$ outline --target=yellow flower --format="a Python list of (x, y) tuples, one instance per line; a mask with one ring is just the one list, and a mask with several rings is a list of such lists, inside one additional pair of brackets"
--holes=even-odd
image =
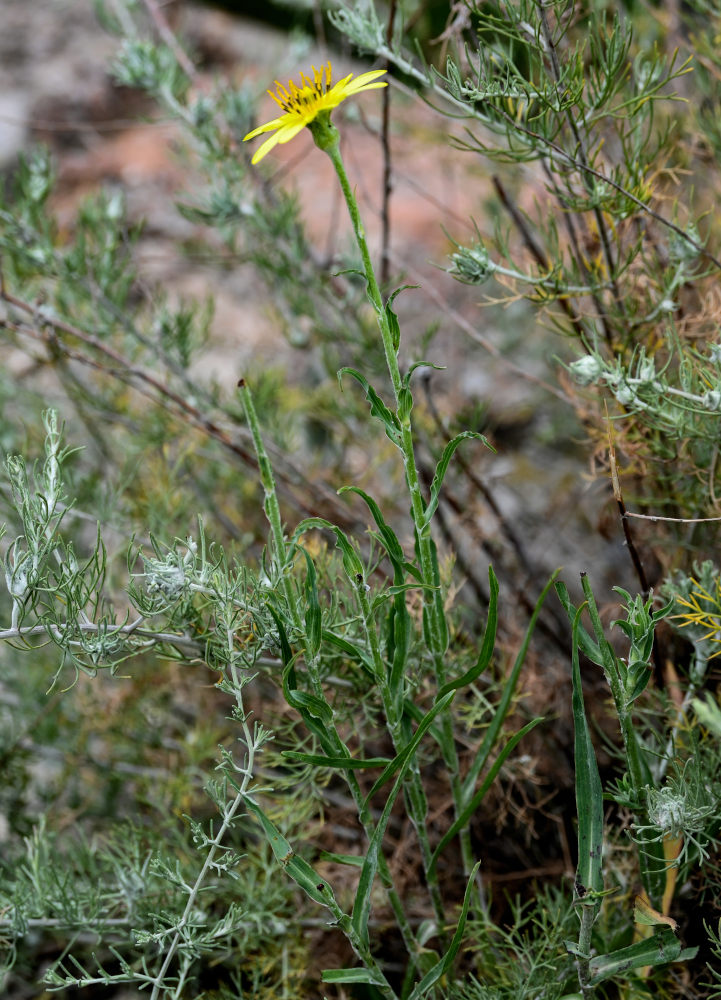
[(276, 93), (267, 91), (285, 114), (253, 130), (244, 137), (244, 141), (255, 137), (262, 133), (273, 131), (273, 135), (262, 144), (252, 157), (252, 164), (258, 163), (277, 143), (286, 144), (323, 112), (329, 112), (347, 98), (363, 91), (387, 86), (387, 82), (374, 82), (387, 71), (379, 70), (364, 73), (354, 79), (351, 73), (331, 87), (332, 68), (330, 62), (319, 70), (312, 66), (313, 80), (301, 73), (302, 86), (298, 87), (290, 80), (287, 88), (276, 80)]

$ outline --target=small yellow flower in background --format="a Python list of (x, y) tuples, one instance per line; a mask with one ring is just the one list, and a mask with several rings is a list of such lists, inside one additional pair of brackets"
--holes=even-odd
[(319, 70), (312, 66), (313, 80), (301, 73), (301, 87), (289, 80), (288, 89), (276, 80), (276, 93), (267, 91), (285, 114), (253, 130), (244, 137), (244, 142), (263, 133), (274, 131), (273, 135), (262, 144), (252, 157), (252, 163), (256, 164), (277, 144), (286, 144), (323, 112), (329, 112), (347, 98), (364, 91), (388, 86), (386, 82), (375, 82), (387, 71), (379, 70), (364, 73), (354, 79), (351, 73), (331, 87), (332, 73), (331, 62)]
[[(709, 640), (721, 644), (721, 578), (715, 579), (715, 592), (711, 593), (693, 578), (689, 578), (693, 586), (687, 599), (677, 595), (676, 599), (678, 604), (689, 610), (672, 617), (680, 620), (680, 627), (692, 625), (705, 629), (705, 633), (700, 640)], [(712, 659), (721, 654), (720, 649), (707, 658)]]

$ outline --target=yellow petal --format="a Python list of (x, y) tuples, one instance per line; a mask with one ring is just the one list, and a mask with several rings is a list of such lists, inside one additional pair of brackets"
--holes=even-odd
[(247, 134), (242, 141), (245, 141), (254, 138), (260, 134), (282, 127), (283, 123), (283, 118), (279, 118), (258, 127)]
[(296, 124), (284, 127), (280, 132), (278, 136), (278, 144), (284, 144), (290, 141), (300, 132), (306, 127), (306, 122), (303, 121)]
[(254, 165), (258, 163), (279, 141), (280, 133), (276, 131), (273, 135), (264, 142), (255, 152), (251, 160), (251, 164)]

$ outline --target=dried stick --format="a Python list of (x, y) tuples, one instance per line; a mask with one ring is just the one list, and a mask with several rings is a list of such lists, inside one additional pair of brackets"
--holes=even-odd
[[(508, 213), (521, 236), (525, 245), (543, 271), (549, 271), (548, 259), (528, 227), (523, 216), (509, 196), (498, 175), (493, 175), (491, 179), (495, 190), (501, 203)], [(586, 335), (582, 321), (566, 298), (562, 297), (557, 301), (566, 314), (574, 330), (583, 339)]]
[(617, 504), (623, 528), (626, 544), (644, 596), (648, 596), (650, 589), (644, 568), (632, 536), (618, 476), (616, 460), (611, 430), (611, 424), (606, 413), (608, 423), (609, 457), (613, 494)]

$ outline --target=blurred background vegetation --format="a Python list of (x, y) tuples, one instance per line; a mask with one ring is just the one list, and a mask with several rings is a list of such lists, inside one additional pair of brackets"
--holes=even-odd
[[(405, 544), (412, 548), (393, 448), (375, 436), (362, 395), (335, 381), (344, 364), (382, 378), (383, 356), (350, 241), (315, 151), (293, 148), (253, 171), (241, 139), (264, 115), (264, 89), (323, 58), (357, 70), (386, 64), (394, 79), (386, 104), (350, 106), (338, 117), (388, 294), (402, 283), (423, 285), (398, 296), (405, 359), (448, 366), (417, 378), (416, 427), (420, 470), (428, 489), (445, 439), (467, 428), (487, 435), (497, 454), (468, 444), (450, 469), (437, 519), (437, 540), (457, 666), (471, 661), (489, 603), (488, 562), (501, 581), (499, 650), (489, 677), (458, 707), (466, 757), (513, 662), (539, 592), (558, 564), (576, 600), (579, 569), (590, 572), (606, 623), (619, 615), (612, 587), (690, 597), (698, 580), (709, 597), (690, 626), (659, 625), (642, 712), (657, 747), (678, 738), (679, 755), (703, 761), (700, 783), (718, 788), (718, 734), (692, 717), (697, 736), (684, 732), (693, 698), (719, 699), (714, 640), (718, 552), (719, 348), (719, 130), (721, 9), (714, 3), (551, 4), (556, 68), (536, 4), (407, 2), (375, 4), (381, 52), (351, 19), (365, 4), (46, 2), (31, 14), (20, 0), (7, 0), (0, 80), (26, 97), (5, 115), (16, 131), (2, 163), (0, 328), (6, 357), (0, 371), (2, 453), (23, 454), (29, 466), (44, 453), (41, 411), (56, 406), (66, 424), (68, 492), (76, 501), (65, 527), (81, 560), (93, 554), (99, 521), (106, 550), (98, 574), (117, 610), (127, 604), (127, 542), (146, 547), (204, 533), (232, 559), (261, 567), (266, 531), (254, 452), (234, 386), (241, 375), (251, 383), (289, 527), (308, 516), (323, 516), (362, 539), (370, 573), (380, 573), (364, 505), (335, 491), (350, 482), (372, 492)], [(22, 897), (22, 926), (4, 922), (7, 997), (40, 997), (42, 975), (66, 955), (74, 911), (73, 951), (90, 957), (102, 938), (106, 967), (115, 969), (113, 918), (129, 905), (138, 926), (179, 903), (161, 865), (148, 881), (147, 858), (162, 845), (168, 866), (193, 867), (193, 820), (208, 821), (216, 808), (203, 790), (221, 747), (234, 744), (231, 700), (201, 649), (207, 623), (199, 615), (196, 657), (139, 655), (93, 678), (65, 659), (56, 645), (4, 649), (0, 687), (0, 825), (7, 911)], [(469, 924), (476, 978), (499, 974), (499, 996), (541, 996), (524, 943), (535, 935), (565, 959), (575, 836), (569, 622), (559, 602), (547, 600), (527, 659), (511, 727), (546, 716), (503, 770), (471, 828), (490, 898), (490, 919)], [(247, 854), (243, 886), (216, 884), (211, 909), (221, 915), (236, 894), (246, 909), (183, 996), (299, 997), (318, 993), (320, 969), (351, 962), (352, 954), (283, 878), (250, 820), (244, 820), (228, 846)], [(277, 734), (260, 772), (283, 794), (275, 821), (320, 859), (353, 843), (353, 806), (338, 782), (280, 756), (281, 749), (304, 746), (308, 737), (279, 690), (277, 651), (265, 650), (245, 703)], [(598, 988), (604, 996), (712, 997), (713, 937), (721, 910), (718, 809), (703, 819), (711, 854), (702, 867), (693, 853), (675, 888), (671, 913), (698, 957), (659, 980)], [(619, 748), (602, 676), (584, 673), (603, 781), (617, 777)], [(389, 859), (412, 902), (421, 868), (405, 856), (409, 822), (399, 809), (389, 828)], [(630, 900), (635, 876), (626, 850), (628, 811), (610, 801), (616, 889)], [(337, 714), (361, 742), (366, 678), (356, 670), (335, 691)], [(351, 606), (337, 559), (319, 535), (307, 543), (341, 611)], [(2, 481), (0, 501), (11, 539), (18, 519), (10, 485)], [(429, 805), (442, 816), (444, 786), (429, 760)], [(628, 921), (616, 915), (601, 929), (608, 943), (628, 940)], [(84, 995), (132, 997), (126, 987), (99, 982)], [(390, 934), (381, 952), (391, 969), (398, 943)], [(494, 995), (468, 980), (468, 1000)], [(459, 872), (446, 872), (459, 898), (464, 894)], [(672, 520), (621, 519), (623, 511)]]

